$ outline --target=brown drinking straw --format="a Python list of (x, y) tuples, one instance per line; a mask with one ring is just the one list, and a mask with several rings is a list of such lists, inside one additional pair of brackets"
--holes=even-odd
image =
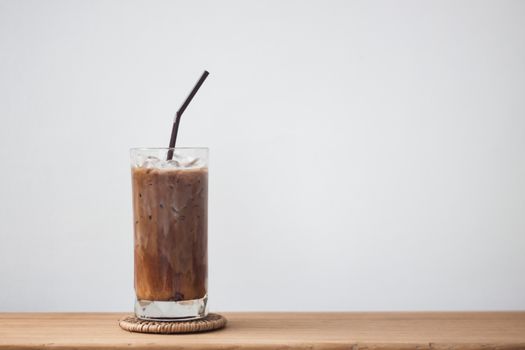
[(172, 130), (167, 157), (167, 160), (171, 160), (173, 157), (174, 150), (176, 142), (179, 125), (181, 117), (183, 113), (199, 89), (209, 74), (209, 72), (205, 70), (200, 78), (184, 102), (177, 112), (175, 120), (173, 124)]

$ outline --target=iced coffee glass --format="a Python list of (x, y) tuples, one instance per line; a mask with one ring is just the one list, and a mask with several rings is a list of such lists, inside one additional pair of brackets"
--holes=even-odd
[[(164, 320), (168, 321), (197, 319), (207, 316), (207, 213), (208, 191), (208, 148), (135, 148), (130, 150), (131, 156), (132, 194), (134, 225), (134, 280), (136, 296), (135, 313), (138, 318), (150, 320)], [(173, 158), (168, 160), (170, 152)]]

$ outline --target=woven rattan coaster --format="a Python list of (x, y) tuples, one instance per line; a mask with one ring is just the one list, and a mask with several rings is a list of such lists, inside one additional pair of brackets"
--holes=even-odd
[(226, 318), (221, 315), (213, 313), (210, 313), (204, 318), (196, 320), (184, 321), (155, 321), (141, 320), (134, 316), (129, 316), (122, 319), (119, 322), (120, 327), (125, 330), (133, 332), (161, 334), (172, 334), (187, 333), (204, 332), (216, 330), (223, 328), (227, 322)]

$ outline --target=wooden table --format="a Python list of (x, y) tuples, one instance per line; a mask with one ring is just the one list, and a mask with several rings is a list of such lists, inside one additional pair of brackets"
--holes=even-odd
[(423, 312), (419, 313), (222, 313), (230, 320), (226, 329), (210, 333), (177, 335), (160, 335), (129, 333), (118, 328), (118, 320), (126, 314), (118, 313), (0, 313), (0, 349), (182, 349), (201, 350), (219, 349), (223, 350), (264, 349), (290, 350), (297, 349), (321, 350), (396, 349), (463, 349), (467, 350), (484, 349), (525, 349), (525, 312), (514, 312), (440, 313)]

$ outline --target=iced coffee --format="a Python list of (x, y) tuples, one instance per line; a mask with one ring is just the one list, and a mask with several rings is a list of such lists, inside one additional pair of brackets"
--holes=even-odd
[(168, 149), (135, 149), (131, 150), (132, 162), (132, 185), (134, 228), (134, 281), (137, 300), (135, 310), (137, 316), (144, 319), (165, 320), (176, 320), (200, 318), (206, 316), (207, 310), (207, 220), (208, 182), (207, 149), (176, 149), (171, 160), (166, 160)]

